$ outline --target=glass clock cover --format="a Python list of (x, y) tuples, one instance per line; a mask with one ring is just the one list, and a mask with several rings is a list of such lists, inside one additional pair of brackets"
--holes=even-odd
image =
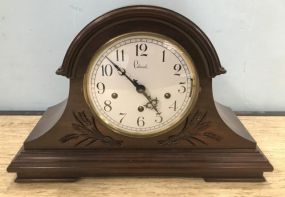
[(175, 41), (159, 34), (147, 32), (134, 32), (119, 36), (111, 40), (101, 47), (94, 55), (89, 65), (84, 84), (85, 94), (88, 103), (93, 111), (102, 121), (108, 127), (121, 134), (134, 137), (141, 137), (154, 136), (168, 131), (176, 126), (188, 115), (197, 98), (199, 80), (193, 62), (189, 54)]

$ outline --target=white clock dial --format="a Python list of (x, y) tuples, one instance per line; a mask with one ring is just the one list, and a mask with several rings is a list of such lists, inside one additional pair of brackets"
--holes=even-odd
[(88, 68), (88, 71), (85, 77), (85, 91), (89, 105), (96, 114), (105, 124), (116, 132), (127, 136), (140, 137), (154, 136), (168, 131), (173, 128), (184, 119), (194, 105), (198, 92), (198, 79), (196, 71), (190, 56), (180, 45), (170, 38), (161, 35), (148, 32), (133, 32), (114, 38), (99, 49), (94, 56)]

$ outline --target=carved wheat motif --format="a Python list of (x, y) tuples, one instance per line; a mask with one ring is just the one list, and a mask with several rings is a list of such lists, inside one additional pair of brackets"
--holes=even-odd
[(211, 132), (207, 132), (206, 131), (207, 135), (204, 135), (203, 131), (204, 131), (209, 127), (210, 123), (210, 121), (206, 121), (207, 112), (205, 111), (201, 111), (197, 110), (197, 111), (188, 117), (185, 122), (183, 129), (178, 134), (169, 136), (167, 139), (158, 141), (159, 144), (164, 145), (171, 145), (175, 144), (179, 141), (183, 140), (186, 141), (194, 146), (201, 144), (207, 145), (207, 141), (203, 139), (203, 136), (209, 138), (211, 137), (209, 136), (215, 136), (215, 138), (220, 138), (219, 136)]
[(59, 139), (63, 144), (72, 140), (75, 141), (74, 147), (75, 146), (77, 146), (82, 145), (86, 147), (98, 141), (100, 141), (111, 146), (120, 146), (122, 142), (123, 141), (113, 139), (112, 137), (103, 135), (97, 128), (95, 120), (93, 116), (89, 117), (88, 118), (86, 114), (83, 110), (82, 112), (74, 113), (73, 114), (74, 118), (76, 121), (76, 123), (73, 123), (72, 126), (75, 132), (68, 134)]

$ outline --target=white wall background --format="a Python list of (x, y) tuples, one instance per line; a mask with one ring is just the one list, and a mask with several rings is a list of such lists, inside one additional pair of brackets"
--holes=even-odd
[(20, 1), (12, 0), (0, 0), (0, 110), (44, 110), (49, 106), (56, 104), (67, 97), (69, 84), (66, 78), (55, 75), (55, 71), (61, 64), (65, 53), (71, 41), (81, 29), (93, 19), (106, 12), (116, 8), (129, 5), (142, 4), (156, 5), (172, 9), (186, 16), (198, 25), (208, 36), (214, 45), (224, 66), (228, 71), (226, 75), (219, 76), (214, 79), (214, 95), (216, 100), (225, 104), (238, 111), (285, 111), (285, 0), (279, 0), (148, 0), (106, 0), (102, 1), (88, 0), (24, 0)]

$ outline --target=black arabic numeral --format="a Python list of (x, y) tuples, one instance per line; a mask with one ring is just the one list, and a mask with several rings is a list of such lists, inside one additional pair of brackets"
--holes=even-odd
[(146, 126), (145, 125), (144, 117), (143, 116), (139, 116), (137, 119), (137, 125), (140, 127)]
[(175, 64), (173, 67), (173, 69), (177, 72), (173, 75), (180, 76), (180, 73), (178, 72), (180, 72), (182, 68), (181, 64)]
[(99, 81), (96, 85), (96, 86), (98, 90), (98, 92), (97, 90), (98, 94), (103, 94), (105, 91), (105, 87), (104, 83), (100, 82)]
[(185, 93), (186, 91), (185, 83), (186, 84), (185, 82), (181, 82), (179, 83), (181, 86), (178, 90), (179, 93)]
[(120, 119), (120, 123), (124, 122), (123, 121), (123, 120), (127, 114), (128, 113), (120, 113), (118, 114), (123, 117)]
[(165, 62), (165, 50), (163, 50), (162, 55), (162, 62)]
[(124, 61), (124, 50), (122, 49), (123, 50), (118, 50), (117, 48), (116, 53), (116, 60), (119, 61)]
[(101, 66), (102, 72), (102, 76), (111, 76), (113, 72), (113, 67), (109, 64), (105, 64), (107, 65), (103, 65)]
[(156, 124), (157, 123), (161, 123), (163, 121), (163, 117), (159, 114), (156, 114), (157, 119), (155, 119)]
[(175, 99), (175, 101), (170, 107), (169, 105), (169, 109), (173, 109), (173, 111), (176, 111), (177, 107), (177, 103)]
[(147, 48), (147, 44), (137, 44), (136, 47), (136, 56), (147, 56), (146, 52), (148, 47)]
[(105, 102), (104, 100), (104, 109), (106, 112), (110, 112), (112, 110), (111, 101), (110, 100), (106, 100)]

